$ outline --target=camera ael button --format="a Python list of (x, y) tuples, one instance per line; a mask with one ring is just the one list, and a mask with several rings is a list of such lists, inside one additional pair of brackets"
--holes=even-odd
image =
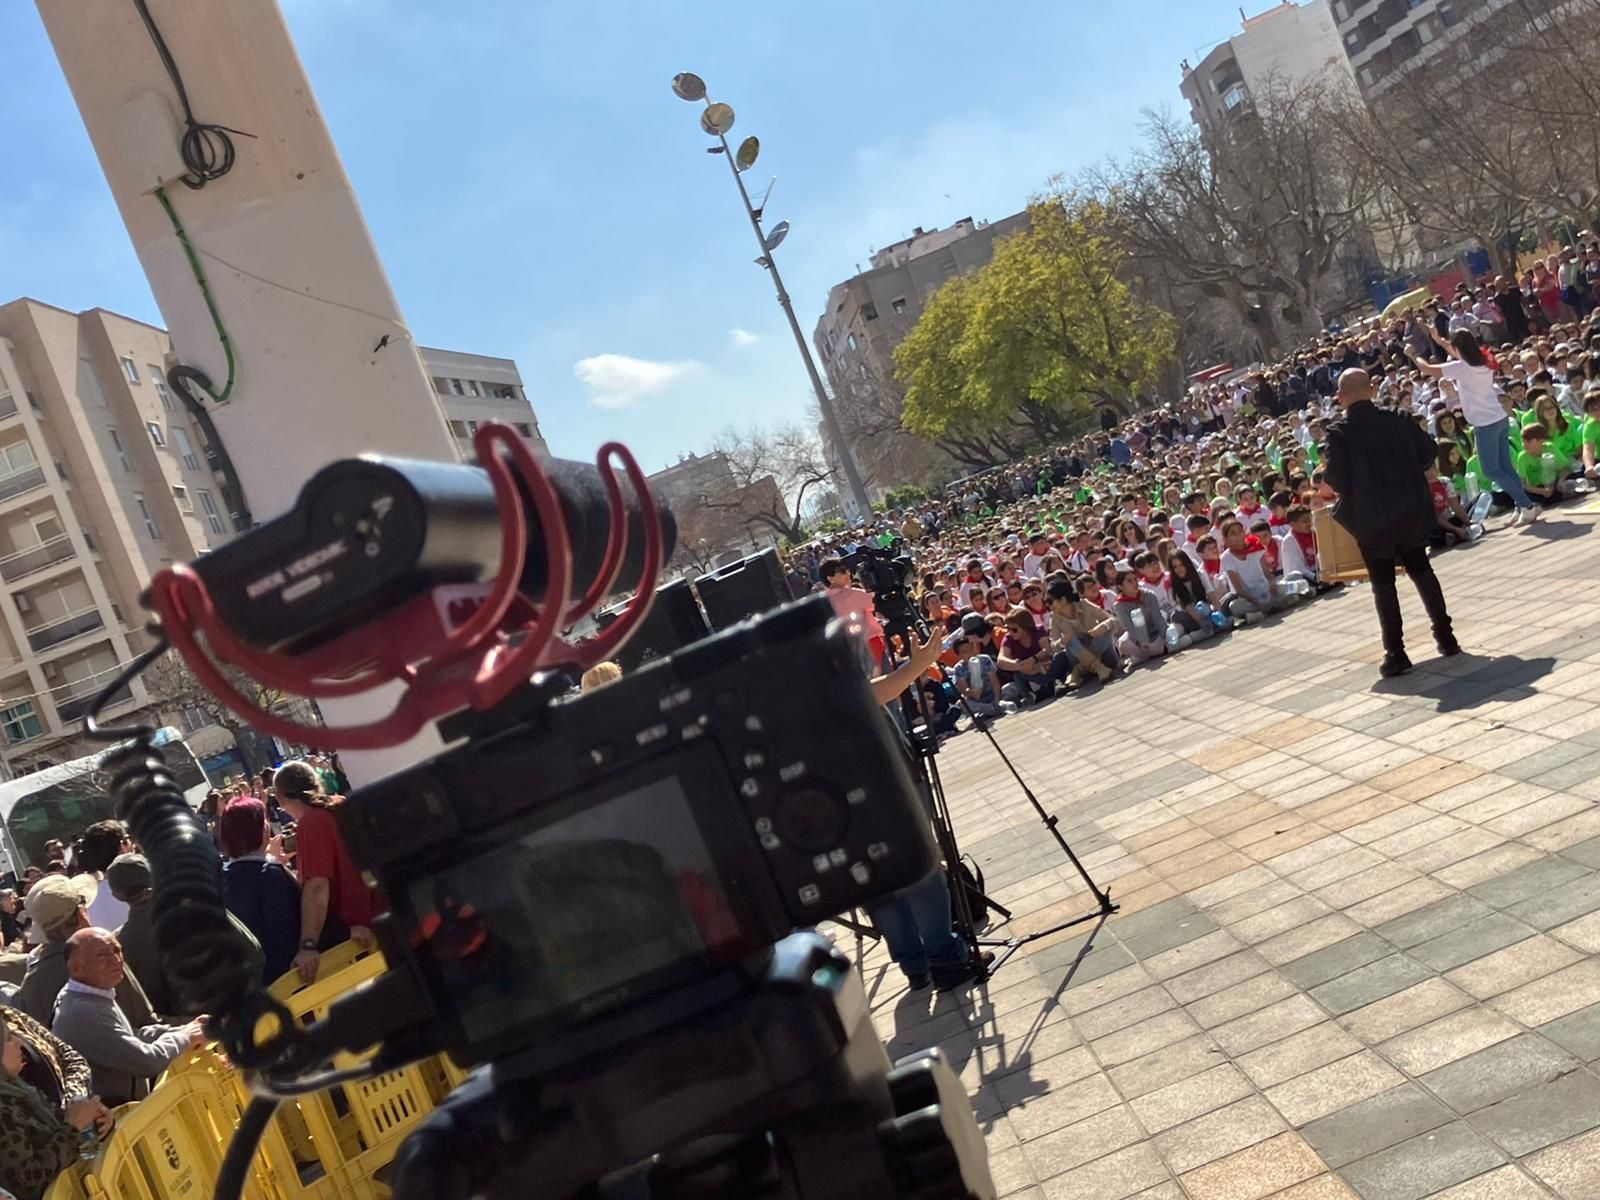
[(778, 798), (775, 808), (776, 827), (786, 843), (807, 854), (823, 855), (843, 842), (848, 822), (847, 809), (841, 798), (835, 794), (816, 787), (805, 787), (786, 791)]

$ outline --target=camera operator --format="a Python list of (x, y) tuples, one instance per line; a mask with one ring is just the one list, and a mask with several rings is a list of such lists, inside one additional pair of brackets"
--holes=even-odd
[[(953, 989), (977, 976), (979, 967), (965, 942), (955, 933), (949, 887), (945, 873), (941, 870), (868, 909), (869, 916), (882, 935), (893, 961), (900, 967), (913, 991), (933, 984), (941, 990)], [(893, 714), (896, 700), (936, 664), (944, 646), (936, 631), (911, 647), (907, 660), (890, 672), (872, 678), (871, 685), (875, 699)], [(993, 954), (985, 951), (985, 961), (993, 961)]]

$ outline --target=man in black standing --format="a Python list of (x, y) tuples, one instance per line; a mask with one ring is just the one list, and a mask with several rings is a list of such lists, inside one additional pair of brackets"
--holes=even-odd
[(1367, 567), (1385, 653), (1379, 672), (1386, 678), (1403, 674), (1413, 666), (1405, 653), (1401, 612), (1395, 582), (1397, 562), (1404, 566), (1426, 609), (1439, 652), (1446, 657), (1460, 653), (1440, 584), (1427, 557), (1426, 540), (1436, 517), (1424, 468), (1435, 463), (1438, 448), (1409, 415), (1381, 410), (1372, 403), (1373, 387), (1367, 372), (1356, 368), (1340, 375), (1337, 398), (1345, 415), (1328, 428), (1324, 478), (1340, 494), (1333, 515), (1355, 538)]
[(1515, 284), (1503, 276), (1496, 276), (1494, 302), (1501, 315), (1507, 341), (1519, 346), (1529, 335), (1529, 323), (1522, 294)]

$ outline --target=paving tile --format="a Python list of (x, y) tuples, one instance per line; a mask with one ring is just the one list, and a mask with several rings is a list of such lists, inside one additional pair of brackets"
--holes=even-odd
[(1125, 1064), (1109, 1068), (1107, 1074), (1123, 1096), (1130, 1100), (1208, 1070), (1226, 1060), (1223, 1054), (1207, 1036), (1196, 1036), (1173, 1044)]
[(1031, 1073), (1019, 1072), (999, 1079), (993, 1087), (1004, 1108), (1006, 1118), (1020, 1138), (1026, 1141), (1082, 1120), (1117, 1105), (1121, 1099), (1107, 1076), (1096, 1073), (1068, 1082), (1044, 1082), (1031, 1078)]
[(1185, 1172), (1276, 1135), (1285, 1129), (1284, 1122), (1274, 1108), (1259, 1096), (1251, 1096), (1155, 1135), (1152, 1142), (1172, 1170), (1181, 1176)]
[(1358, 1103), (1307, 1125), (1300, 1133), (1330, 1167), (1338, 1169), (1427, 1131), (1450, 1123), (1451, 1113), (1417, 1084), (1408, 1083), (1391, 1091)]
[(1587, 959), (1496, 997), (1490, 1002), (1494, 1008), (1527, 1026), (1541, 1025), (1600, 1001), (1600, 960)]
[[(1292, 1133), (1284, 1133), (1182, 1175), (1181, 1183), (1192, 1200), (1256, 1200), (1272, 1196), (1293, 1196), (1282, 1190), (1323, 1175), (1324, 1164), (1302, 1138)], [(1313, 1191), (1299, 1190), (1301, 1200), (1316, 1196)], [(1328, 1191), (1323, 1194), (1330, 1198), (1338, 1194)]]
[(1210, 906), (1210, 914), (1220, 925), (1229, 926), (1267, 910), (1286, 903), (1305, 894), (1299, 889), (1283, 879), (1273, 880)]
[(1278, 968), (1281, 974), (1302, 989), (1309, 989), (1369, 963), (1388, 956), (1393, 952), (1393, 947), (1377, 934), (1370, 931), (1362, 931), (1350, 937), (1283, 964)]
[(1086, 1042), (1090, 1042), (1176, 1007), (1175, 1002), (1164, 987), (1153, 986), (1075, 1016), (1074, 1021), (1080, 1037)]
[(1342, 910), (1392, 891), (1401, 885), (1418, 880), (1418, 872), (1409, 866), (1397, 863), (1386, 862), (1319, 888), (1315, 891), (1316, 896), (1334, 908)]
[(1025, 1143), (1022, 1147), (1037, 1179), (1046, 1179), (1133, 1144), (1145, 1142), (1145, 1132), (1126, 1107), (1119, 1106)]
[(1045, 1181), (1043, 1187), (1046, 1200), (1082, 1200), (1086, 1197), (1094, 1197), (1098, 1200), (1124, 1200), (1155, 1185), (1170, 1181), (1172, 1177), (1154, 1149), (1146, 1142), (1116, 1152)]
[(1543, 934), (1513, 945), (1449, 972), (1448, 977), (1451, 982), (1476, 998), (1482, 999), (1505, 992), (1564, 968), (1577, 960), (1578, 954), (1563, 943)]
[(1549, 890), (1507, 907), (1506, 911), (1511, 915), (1541, 929), (1547, 929), (1569, 921), (1600, 908), (1600, 873), (1592, 873), (1563, 883)]
[(1270, 970), (1270, 966), (1251, 949), (1198, 967), (1194, 970), (1166, 981), (1166, 986), (1180, 1003), (1186, 1004), (1215, 993)]
[(1502, 913), (1492, 912), (1487, 916), (1412, 947), (1409, 954), (1441, 973), (1532, 937), (1536, 933), (1532, 928)]
[(1361, 1043), (1339, 1026), (1331, 1022), (1325, 1022), (1238, 1057), (1237, 1065), (1259, 1087), (1265, 1089), (1356, 1053), (1362, 1049)]
[(1526, 1159), (1524, 1165), (1528, 1171), (1551, 1187), (1562, 1200), (1589, 1200), (1600, 1195), (1600, 1132), (1591, 1132), (1550, 1146)]
[(1323, 1175), (1274, 1194), (1270, 1200), (1360, 1200), (1341, 1179), (1333, 1175)]
[(1306, 995), (1297, 994), (1259, 1011), (1217, 1027), (1210, 1034), (1225, 1053), (1235, 1057), (1280, 1039), (1299, 1030), (1319, 1024), (1327, 1018), (1325, 1012)]
[(1431, 973), (1426, 967), (1405, 955), (1393, 954), (1311, 989), (1310, 996), (1336, 1016), (1365, 1006), (1409, 987), (1428, 977)]
[(1341, 1174), (1365, 1200), (1422, 1200), (1441, 1189), (1469, 1179), (1503, 1163), (1505, 1158), (1487, 1140), (1465, 1123), (1456, 1122), (1429, 1131), (1344, 1167)]
[(1294, 1078), (1266, 1091), (1266, 1096), (1290, 1125), (1297, 1127), (1402, 1084), (1405, 1079), (1386, 1062), (1370, 1051), (1364, 1051)]
[(1360, 927), (1344, 915), (1334, 912), (1259, 943), (1256, 948), (1263, 958), (1276, 965), (1299, 959), (1307, 954), (1344, 940), (1360, 931)]
[(1454, 895), (1452, 889), (1434, 878), (1422, 877), (1349, 907), (1344, 910), (1352, 919), (1369, 928), (1373, 928)]
[(1523, 1033), (1423, 1075), (1418, 1080), (1457, 1113), (1468, 1114), (1579, 1068), (1578, 1060), (1555, 1044), (1535, 1033)]
[(1512, 1165), (1508, 1164), (1489, 1171), (1465, 1182), (1435, 1193), (1428, 1200), (1549, 1200), (1550, 1193)]
[(1444, 979), (1433, 977), (1340, 1017), (1340, 1024), (1363, 1041), (1375, 1045), (1471, 1004), (1471, 997)]
[(1537, 1086), (1473, 1114), (1473, 1125), (1513, 1156), (1521, 1157), (1600, 1125), (1600, 1078), (1587, 1070), (1579, 1070)]
[(1118, 998), (1144, 990), (1153, 982), (1148, 972), (1139, 966), (1133, 965), (1086, 983), (1078, 983), (1056, 997), (1057, 1006), (1069, 1016), (1097, 1008)]
[(1407, 914), (1375, 926), (1375, 931), (1398, 947), (1405, 949), (1445, 934), (1489, 915), (1492, 910), (1488, 905), (1468, 894), (1456, 894), (1424, 906)]
[(1313, 896), (1302, 895), (1229, 925), (1230, 932), (1247, 944), (1254, 944), (1308, 923), (1328, 913), (1328, 906)]
[(1090, 1047), (1102, 1064), (1109, 1067), (1128, 1062), (1186, 1038), (1199, 1031), (1194, 1021), (1182, 1010), (1174, 1010), (1153, 1017), (1094, 1041)]
[(1189, 1015), (1204, 1028), (1211, 1028), (1257, 1011), (1297, 993), (1295, 985), (1274, 971), (1255, 977), (1193, 1002), (1186, 1007)]
[(1592, 1063), (1600, 1059), (1600, 1004), (1596, 1004), (1539, 1026), (1537, 1031), (1584, 1062)]
[(1439, 869), (1432, 874), (1439, 880), (1453, 887), (1465, 888), (1496, 877), (1514, 869), (1546, 857), (1541, 851), (1520, 843), (1506, 843)]
[(1147, 1130), (1153, 1134), (1208, 1113), (1249, 1095), (1254, 1090), (1251, 1083), (1232, 1063), (1222, 1063), (1209, 1070), (1133, 1099), (1129, 1106)]
[(1520, 1033), (1516, 1024), (1497, 1013), (1482, 1009), (1472, 1008), (1451, 1014), (1382, 1043), (1378, 1048), (1385, 1057), (1410, 1075), (1420, 1075)]
[(1468, 888), (1470, 894), (1497, 908), (1506, 908), (1592, 872), (1579, 863), (1557, 856), (1545, 856), (1534, 862)]
[(1151, 977), (1158, 980), (1170, 980), (1242, 950), (1242, 945), (1225, 930), (1216, 930), (1200, 938), (1155, 955), (1142, 962)]

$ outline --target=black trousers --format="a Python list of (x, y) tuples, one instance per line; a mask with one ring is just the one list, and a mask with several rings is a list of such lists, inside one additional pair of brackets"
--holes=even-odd
[(1369, 574), (1370, 585), (1379, 622), (1383, 648), (1387, 656), (1404, 653), (1403, 623), (1396, 587), (1396, 565), (1403, 565), (1427, 612), (1435, 641), (1448, 641), (1454, 634), (1443, 593), (1424, 546), (1418, 546), (1379, 551), (1363, 546), (1361, 552)]

